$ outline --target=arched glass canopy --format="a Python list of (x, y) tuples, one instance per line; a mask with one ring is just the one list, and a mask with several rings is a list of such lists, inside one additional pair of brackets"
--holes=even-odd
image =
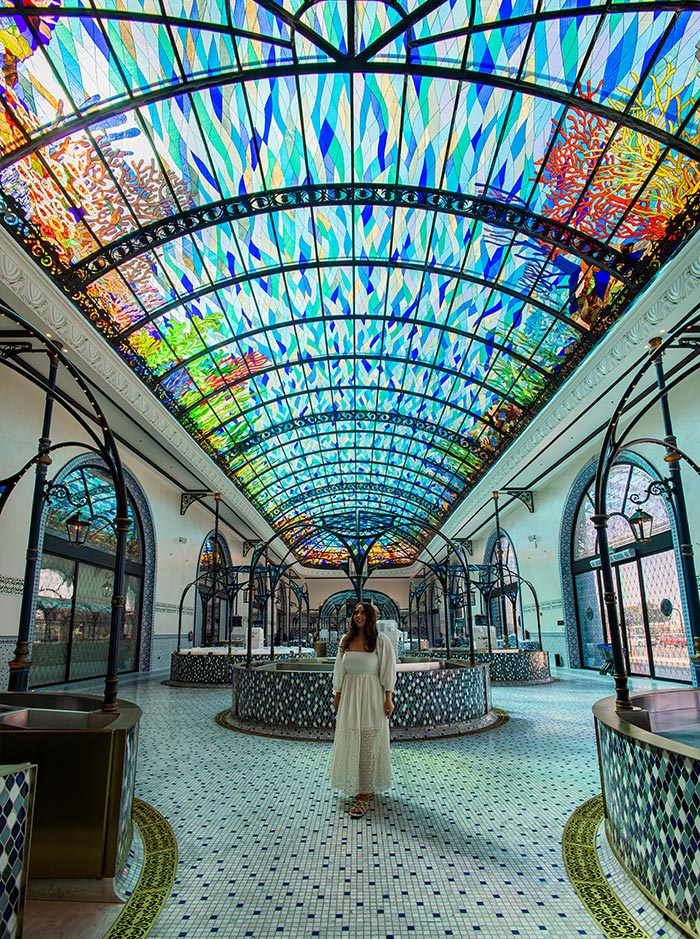
[(428, 536), (420, 522), (439, 525), (665, 260), (696, 227), (700, 184), (700, 126), (698, 116), (700, 12), (688, 3), (452, 0), (277, 2), (270, 0), (99, 0), (71, 5), (42, 0), (30, 8), (4, 0), (0, 12), (3, 93), (0, 115), (0, 209), (3, 223), (276, 529), (284, 529), (300, 561), (336, 565), (347, 555), (330, 529), (380, 513), (401, 520), (401, 534), (381, 534), (371, 552), (374, 564), (407, 563)]

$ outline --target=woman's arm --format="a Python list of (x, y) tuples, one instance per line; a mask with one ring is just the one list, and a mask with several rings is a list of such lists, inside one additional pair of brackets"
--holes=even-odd
[(387, 636), (380, 634), (377, 641), (380, 645), (380, 670), (379, 677), (382, 687), (386, 693), (390, 693), (394, 690), (396, 678), (396, 666), (393, 648), (391, 642)]
[(334, 693), (333, 708), (336, 713), (339, 707), (342, 685), (344, 676), (343, 661), (343, 651), (339, 648), (334, 665), (333, 680), (333, 687)]
[(391, 716), (394, 710), (394, 707), (392, 695), (392, 691), (386, 689), (385, 696), (384, 711), (387, 718)]

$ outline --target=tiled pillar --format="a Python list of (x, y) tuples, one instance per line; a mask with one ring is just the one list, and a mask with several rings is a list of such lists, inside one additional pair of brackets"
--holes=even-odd
[(8, 939), (20, 939), (22, 932), (24, 905), (28, 870), (36, 771), (36, 766), (31, 763), (12, 766), (0, 766), (0, 933)]

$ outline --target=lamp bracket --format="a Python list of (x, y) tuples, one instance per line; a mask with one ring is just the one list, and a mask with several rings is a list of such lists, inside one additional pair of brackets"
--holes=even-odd
[(673, 492), (673, 481), (667, 477), (662, 479), (652, 481), (647, 488), (643, 496), (635, 493), (629, 495), (629, 500), (638, 506), (645, 504), (652, 495), (661, 495), (669, 499)]
[(30, 342), (16, 342), (6, 341), (4, 342), (0, 342), (0, 359), (8, 359), (23, 353), (26, 353), (34, 351)]
[(86, 495), (77, 498), (73, 496), (68, 488), (65, 484), (54, 481), (47, 481), (44, 487), (43, 496), (46, 502), (50, 504), (54, 498), (59, 498), (64, 499), (72, 506), (76, 508), (82, 508), (89, 504), (89, 499)]

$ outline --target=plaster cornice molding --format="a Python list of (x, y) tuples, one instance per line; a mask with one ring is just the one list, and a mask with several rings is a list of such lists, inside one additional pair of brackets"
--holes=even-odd
[(91, 381), (109, 388), (114, 396), (124, 401), (166, 448), (177, 453), (212, 490), (220, 491), (227, 504), (244, 522), (265, 539), (273, 535), (272, 529), (228, 478), (204, 452), (166, 409), (150, 392), (97, 331), (29, 258), (7, 233), (0, 229), (0, 287), (6, 301), (36, 327), (58, 339)]
[(569, 379), (532, 421), (521, 439), (515, 441), (472, 491), (447, 522), (444, 530), (448, 536), (459, 530), (467, 518), (490, 499), (492, 491), (506, 488), (536, 450), (556, 435), (562, 423), (584, 409), (593, 392), (619, 378), (631, 359), (638, 361), (644, 356), (647, 343), (661, 331), (670, 331), (690, 312), (700, 287), (700, 237), (696, 235), (656, 277), (578, 367)]

